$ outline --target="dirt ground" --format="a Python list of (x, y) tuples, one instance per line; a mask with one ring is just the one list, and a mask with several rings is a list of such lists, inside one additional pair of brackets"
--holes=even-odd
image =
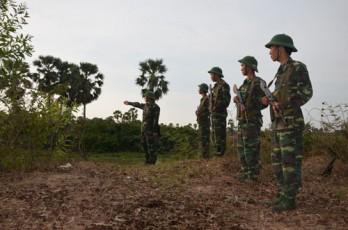
[(72, 167), (26, 173), (22, 172), (4, 173), (0, 174), (0, 229), (85, 229), (89, 230), (104, 229), (237, 229), (348, 229), (348, 166), (339, 161), (336, 162), (332, 175), (327, 177), (318, 176), (330, 159), (319, 157), (314, 157), (305, 161), (303, 168), (303, 188), (298, 198), (298, 208), (292, 212), (274, 213), (269, 207), (263, 206), (262, 202), (273, 199), (276, 191), (270, 165), (263, 166), (260, 183), (245, 184), (239, 180), (239, 163), (235, 160), (226, 157), (207, 160), (190, 160), (167, 163), (161, 162), (154, 166), (147, 166), (139, 164), (126, 165), (115, 162), (96, 163), (85, 161), (72, 163)]

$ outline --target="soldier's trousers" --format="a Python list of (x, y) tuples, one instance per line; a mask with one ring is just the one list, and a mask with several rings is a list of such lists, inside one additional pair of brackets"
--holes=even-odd
[(303, 143), (302, 131), (290, 129), (285, 131), (272, 131), (272, 162), (273, 170), (277, 183), (278, 189), (288, 197), (295, 198), (299, 190), (302, 186), (301, 182), (302, 176), (302, 166), (303, 152), (304, 148)]
[(244, 179), (248, 179), (257, 180), (260, 172), (260, 132), (261, 128), (259, 124), (245, 123), (239, 123), (237, 133), (237, 148), (238, 154), (241, 164)]
[(204, 158), (209, 158), (210, 156), (210, 127), (209, 120), (205, 121), (207, 122), (203, 122), (199, 124), (199, 128), (200, 140), (202, 154)]
[(151, 131), (143, 131), (141, 137), (141, 141), (143, 149), (143, 150), (145, 153), (145, 158), (146, 156), (145, 163), (150, 164), (155, 164), (157, 160), (157, 151), (155, 139), (153, 136), (153, 132)]
[(221, 156), (225, 154), (226, 148), (226, 118), (227, 116), (223, 114), (213, 114), (212, 118), (213, 120), (213, 141), (215, 149), (216, 153)]

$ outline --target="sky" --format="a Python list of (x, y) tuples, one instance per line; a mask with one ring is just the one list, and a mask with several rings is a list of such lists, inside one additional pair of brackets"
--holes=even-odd
[[(50, 55), (72, 63), (88, 62), (97, 65), (100, 71), (105, 77), (102, 93), (97, 100), (87, 105), (87, 117), (92, 118), (96, 117), (105, 118), (113, 115), (114, 110), (125, 112), (132, 108), (123, 104), (124, 100), (143, 102), (140, 86), (135, 85), (135, 80), (140, 74), (139, 63), (148, 59), (162, 59), (168, 70), (164, 77), (170, 82), (168, 94), (157, 102), (161, 108), (160, 123), (185, 125), (196, 122), (195, 111), (199, 103), (198, 85), (202, 83), (212, 84), (208, 70), (215, 66), (222, 68), (225, 81), (232, 87), (235, 83), (239, 87), (245, 78), (241, 73), (240, 59), (247, 55), (254, 56), (258, 61), (258, 76), (268, 82), (272, 80), (280, 63), (270, 60), (269, 51), (265, 46), (275, 34), (285, 33), (291, 36), (298, 51), (292, 54), (293, 59), (303, 62), (307, 66), (314, 91), (313, 98), (302, 108), (306, 121), (315, 122), (320, 119), (320, 111), (323, 102), (333, 105), (348, 103), (348, 81), (346, 67), (346, 54), (348, 50), (348, 0), (294, 0), (290, 1), (272, 0), (106, 0), (28, 0), (19, 2), (26, 3), (30, 17), (23, 31), (33, 36), (32, 43), (35, 49), (32, 57), (28, 58), (28, 62), (38, 59), (39, 55)], [(236, 108), (232, 102), (228, 108), (228, 119), (235, 119)], [(270, 122), (268, 108), (262, 111), (264, 116), (264, 127), (268, 127)], [(78, 115), (82, 115), (82, 109)]]

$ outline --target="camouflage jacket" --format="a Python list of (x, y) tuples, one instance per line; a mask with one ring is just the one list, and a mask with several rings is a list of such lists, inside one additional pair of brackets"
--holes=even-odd
[(209, 125), (209, 114), (210, 116), (209, 109), (209, 98), (207, 96), (203, 96), (200, 100), (200, 103), (198, 107), (196, 112), (197, 120), (198, 124), (208, 123)]
[(227, 116), (227, 107), (229, 106), (231, 98), (230, 90), (230, 86), (223, 80), (220, 82), (215, 83), (215, 84), (212, 90), (213, 106), (212, 111), (213, 115), (217, 114)]
[(275, 113), (274, 116), (275, 118), (272, 127), (275, 130), (294, 129), (299, 130), (303, 130), (304, 126), (304, 120), (301, 108), (301, 106), (308, 102), (311, 98), (313, 94), (313, 91), (307, 68), (303, 63), (294, 60), (290, 58), (286, 63), (280, 66), (277, 72), (276, 76), (275, 89), (273, 93), (272, 93), (275, 99), (280, 105), (283, 110), (283, 115), (287, 123), (287, 127), (279, 117), (279, 114)]
[[(254, 76), (251, 80), (245, 79), (243, 83), (239, 88), (239, 91), (244, 102), (246, 107), (246, 112), (249, 124), (250, 123), (256, 124), (258, 125), (262, 125), (262, 117), (261, 110), (265, 109), (268, 106), (264, 106), (261, 102), (262, 99), (265, 95), (263, 91), (260, 86), (260, 82), (264, 80), (259, 77)], [(239, 122), (246, 122), (246, 120), (245, 115), (241, 113), (240, 109), (240, 105), (236, 108), (238, 109), (237, 114), (237, 118)]]
[(142, 125), (141, 129), (143, 133), (144, 132), (158, 132), (158, 126), (160, 111), (160, 107), (154, 102), (141, 103), (135, 102), (129, 102), (128, 104), (135, 107), (143, 110)]

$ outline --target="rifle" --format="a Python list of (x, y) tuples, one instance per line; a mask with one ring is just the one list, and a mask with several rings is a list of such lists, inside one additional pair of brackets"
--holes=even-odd
[(212, 90), (212, 86), (210, 83), (209, 88), (209, 109), (211, 113), (212, 113), (214, 106), (213, 95)]
[[(265, 81), (260, 81), (260, 86), (263, 91), (265, 94), (265, 95), (268, 99), (271, 105), (273, 106), (276, 101), (275, 100), (272, 94), (269, 89), (266, 85)], [(285, 125), (286, 127), (287, 125), (287, 123), (285, 119), (284, 120), (283, 111), (280, 106), (277, 111), (282, 120)], [(272, 107), (271, 110), (272, 112)]]
[(334, 164), (338, 157), (337, 155), (334, 155), (329, 163), (324, 170), (320, 175), (323, 176), (327, 176), (331, 175), (333, 168)]
[(239, 109), (237, 111), (237, 117), (239, 117), (239, 114), (242, 109), (244, 111), (244, 115), (247, 123), (248, 123), (247, 112), (247, 110), (245, 104), (241, 95), (238, 89), (236, 84), (234, 84), (233, 89), (233, 91), (237, 96), (239, 103)]
[(210, 125), (211, 129), (210, 136), (212, 142), (214, 142), (214, 135), (213, 130), (214, 132), (213, 125), (213, 117), (212, 115), (214, 108), (213, 93), (212, 86), (210, 83), (209, 88), (209, 103), (210, 119)]

